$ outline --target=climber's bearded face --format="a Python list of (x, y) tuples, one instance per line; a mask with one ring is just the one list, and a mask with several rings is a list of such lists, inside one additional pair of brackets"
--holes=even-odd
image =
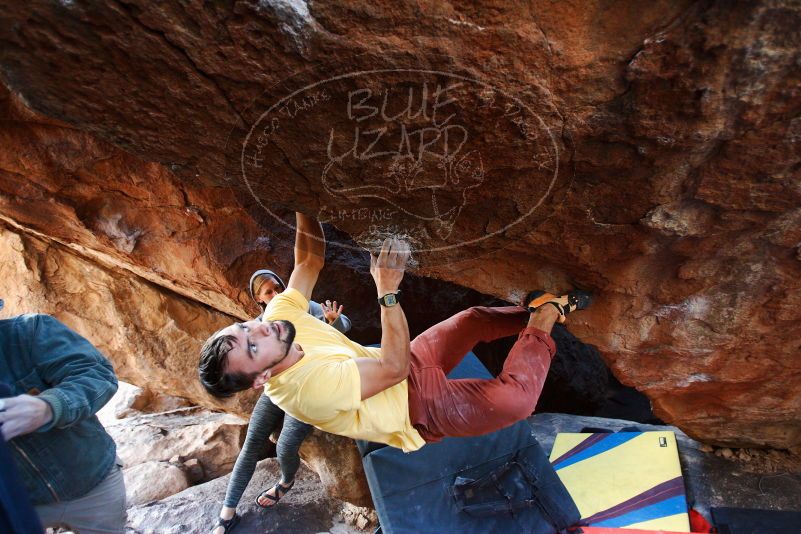
[(234, 337), (233, 345), (228, 354), (226, 373), (258, 374), (263, 375), (268, 370), (267, 379), (287, 357), (292, 349), (296, 333), (295, 327), (291, 322), (282, 320), (274, 321), (263, 321), (253, 320), (241, 323), (237, 323), (221, 331), (220, 335), (230, 335)]

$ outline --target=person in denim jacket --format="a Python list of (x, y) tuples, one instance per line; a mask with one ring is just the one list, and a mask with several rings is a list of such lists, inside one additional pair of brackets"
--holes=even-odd
[(0, 381), (11, 386), (12, 396), (0, 399), (0, 430), (9, 447), (26, 489), (44, 526), (66, 526), (81, 533), (123, 533), (126, 517), (124, 481), (116, 455), (116, 445), (94, 414), (116, 393), (118, 383), (113, 368), (106, 358), (85, 339), (51, 316), (39, 314), (25, 314), (0, 321)]

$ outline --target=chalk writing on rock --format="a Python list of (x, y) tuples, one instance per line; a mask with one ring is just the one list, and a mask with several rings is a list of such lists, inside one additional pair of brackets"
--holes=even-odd
[[(490, 83), (447, 72), (413, 69), (385, 69), (349, 73), (310, 82), (268, 106), (246, 133), (239, 149), (236, 174), (259, 205), (277, 218), (271, 206), (289, 192), (318, 200), (318, 217), (350, 232), (361, 245), (393, 232), (407, 235), (418, 252), (447, 251), (478, 241), (493, 240), (502, 245), (504, 233), (536, 212), (552, 191), (558, 176), (559, 144), (531, 103), (494, 87)], [(526, 189), (508, 187), (521, 172), (526, 174)], [(501, 226), (489, 220), (500, 213), (507, 219)], [(286, 187), (288, 176), (293, 177), (291, 187)], [(492, 198), (493, 206), (486, 206), (486, 198)]]

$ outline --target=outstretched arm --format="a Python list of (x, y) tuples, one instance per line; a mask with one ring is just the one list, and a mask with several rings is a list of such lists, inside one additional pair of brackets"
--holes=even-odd
[[(381, 319), (382, 331), (380, 359), (358, 358), (356, 362), (360, 375), (362, 401), (406, 379), (409, 373), (410, 357), (410, 339), (407, 321), (400, 304), (389, 307), (381, 306)], [(378, 298), (397, 291), (404, 274), (405, 267), (410, 255), (408, 244), (396, 239), (386, 239), (377, 258), (371, 256), (371, 273), (376, 283)]]
[(294, 250), (295, 261), (293, 270), (287, 287), (297, 289), (308, 301), (324, 264), (325, 248), (325, 240), (321, 225), (317, 220), (298, 212), (296, 212), (296, 238)]

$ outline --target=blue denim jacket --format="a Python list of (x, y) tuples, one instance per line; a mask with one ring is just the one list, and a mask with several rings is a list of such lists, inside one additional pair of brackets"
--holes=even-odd
[(11, 451), (32, 502), (37, 505), (73, 500), (89, 492), (107, 476), (115, 464), (116, 445), (94, 415), (117, 391), (117, 380), (111, 365), (88, 341), (52, 317), (38, 314), (27, 314), (0, 321), (0, 381), (10, 385), (14, 396), (26, 393), (36, 395), (50, 404), (53, 414), (52, 421), (35, 432), (12, 439), (9, 443)]

